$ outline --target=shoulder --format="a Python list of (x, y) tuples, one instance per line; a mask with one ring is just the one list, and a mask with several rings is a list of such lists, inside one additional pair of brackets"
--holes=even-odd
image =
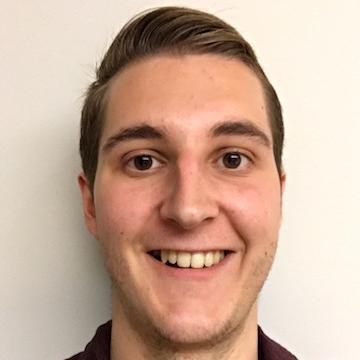
[(94, 336), (90, 342), (87, 345), (84, 351), (69, 358), (67, 360), (110, 360), (110, 352), (111, 330), (112, 323), (111, 320), (106, 323), (98, 327)]
[(291, 353), (282, 346), (271, 339), (264, 333), (260, 327), (258, 327), (258, 346), (259, 360), (297, 360), (297, 358)]

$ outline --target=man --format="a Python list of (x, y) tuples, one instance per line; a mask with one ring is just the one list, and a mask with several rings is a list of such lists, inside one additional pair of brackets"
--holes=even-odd
[(84, 351), (71, 359), (109, 359), (116, 360), (139, 359), (207, 359), (267, 360), (296, 359), (290, 353), (267, 337), (257, 325), (257, 297), (270, 269), (275, 254), (281, 218), (281, 208), (285, 177), (281, 162), (283, 131), (281, 108), (277, 95), (261, 68), (251, 47), (232, 27), (212, 15), (186, 8), (166, 7), (145, 13), (129, 22), (118, 34), (105, 56), (97, 72), (97, 79), (89, 88), (82, 113), (80, 149), (83, 167), (79, 180), (86, 224), (90, 232), (101, 244), (112, 281), (112, 321), (102, 326)]

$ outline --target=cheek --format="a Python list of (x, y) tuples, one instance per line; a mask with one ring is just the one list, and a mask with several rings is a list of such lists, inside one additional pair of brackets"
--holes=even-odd
[(96, 221), (98, 229), (99, 239), (106, 241), (117, 240), (120, 238), (137, 238), (144, 231), (144, 227), (149, 221), (155, 212), (156, 203), (153, 201), (158, 197), (154, 195), (154, 188), (150, 186), (140, 186), (135, 182), (128, 183), (122, 179), (112, 178), (104, 178), (99, 181), (95, 199)]
[(133, 274), (134, 270), (130, 264), (134, 264), (133, 257), (134, 244), (139, 247), (137, 240), (143, 235), (146, 215), (146, 207), (136, 194), (143, 198), (141, 193), (127, 187), (125, 183), (118, 181), (100, 181), (95, 196), (95, 200), (96, 220), (98, 236), (106, 262), (107, 269), (117, 284), (121, 284), (121, 287), (126, 287), (129, 278), (134, 278)]
[(265, 186), (262, 182), (260, 187), (255, 184), (245, 184), (234, 191), (227, 197), (228, 201), (224, 205), (231, 221), (233, 226), (244, 241), (249, 245), (253, 245), (260, 244), (265, 242), (276, 243), (281, 219), (281, 202), (280, 189), (278, 190), (276, 186)]

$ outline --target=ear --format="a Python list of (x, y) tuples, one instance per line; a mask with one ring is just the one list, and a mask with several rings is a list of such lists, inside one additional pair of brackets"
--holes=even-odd
[(89, 232), (97, 239), (97, 228), (96, 219), (95, 206), (92, 192), (90, 188), (89, 183), (84, 173), (83, 172), (78, 175), (78, 182), (82, 197), (83, 212), (86, 225)]

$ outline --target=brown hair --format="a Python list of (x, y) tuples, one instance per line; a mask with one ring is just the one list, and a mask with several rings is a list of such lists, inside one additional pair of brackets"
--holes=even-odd
[(141, 14), (129, 21), (116, 36), (96, 72), (96, 79), (88, 88), (81, 115), (80, 153), (82, 161), (82, 166), (92, 191), (94, 185), (98, 159), (99, 141), (102, 133), (106, 104), (106, 93), (110, 81), (116, 74), (130, 63), (157, 54), (215, 54), (240, 60), (255, 72), (262, 84), (266, 100), (269, 119), (273, 140), (273, 151), (279, 175), (282, 169), (282, 153), (284, 134), (281, 106), (275, 91), (262, 69), (252, 48), (246, 40), (231, 26), (215, 16), (204, 12), (192, 9), (179, 7), (162, 7)]

